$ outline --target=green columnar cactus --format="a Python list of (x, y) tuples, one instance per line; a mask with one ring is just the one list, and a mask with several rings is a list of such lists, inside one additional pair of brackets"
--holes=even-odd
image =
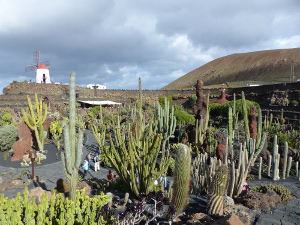
[(221, 165), (216, 172), (216, 173), (211, 184), (210, 191), (208, 195), (208, 200), (207, 211), (209, 215), (217, 215), (222, 216), (224, 213), (224, 208), (223, 210), (224, 202), (223, 204), (225, 195), (226, 196), (228, 180), (228, 166), (226, 165)]
[(287, 174), (287, 177), (289, 177), (292, 164), (292, 158), (290, 155), (288, 158)]
[(271, 176), (271, 172), (272, 162), (272, 155), (269, 155), (268, 158), (268, 173), (267, 171), (269, 178)]
[(233, 112), (231, 107), (229, 107), (228, 112), (228, 145), (229, 149), (228, 149), (230, 153), (231, 157), (232, 161), (234, 157), (233, 154), (233, 147), (234, 133), (233, 116)]
[(245, 96), (243, 91), (242, 93), (242, 100), (243, 116), (244, 125), (245, 129), (246, 139), (249, 140), (250, 138), (249, 122), (248, 117), (248, 112), (246, 102)]
[(262, 157), (260, 157), (259, 160), (259, 170), (258, 179), (261, 180), (262, 166)]
[(209, 117), (210, 113), (209, 108), (209, 94), (207, 97), (206, 111), (205, 120), (201, 118), (199, 122), (199, 120), (196, 120), (195, 142), (195, 143), (199, 150), (200, 149), (203, 143), (205, 135), (206, 135), (206, 131), (208, 128)]
[(78, 177), (78, 172), (81, 160), (83, 144), (83, 131), (79, 130), (77, 146), (76, 145), (76, 137), (75, 122), (76, 118), (75, 107), (75, 72), (70, 72), (70, 106), (69, 121), (69, 125), (64, 124), (63, 129), (64, 139), (64, 143), (65, 151), (61, 152), (61, 156), (65, 175), (67, 179), (70, 184), (70, 197), (73, 202), (76, 198), (76, 192)]
[(176, 209), (176, 215), (179, 215), (183, 210), (187, 203), (187, 199), (189, 190), (189, 186), (191, 177), (190, 178), (191, 164), (191, 153), (190, 149), (187, 145), (181, 144), (177, 148), (176, 152), (175, 165), (175, 169), (173, 177), (174, 178), (173, 189), (173, 195), (171, 201), (171, 205), (173, 205)]
[(157, 132), (163, 135), (163, 141), (166, 142), (168, 141), (171, 136), (174, 132), (176, 127), (176, 118), (174, 115), (174, 109), (172, 106), (170, 110), (170, 104), (165, 97), (164, 102), (164, 107), (160, 107), (162, 106), (158, 103), (160, 102), (156, 102), (156, 107), (155, 120), (157, 120), (159, 122), (154, 124), (157, 125)]
[[(244, 183), (246, 180), (254, 155), (254, 149), (251, 150), (249, 151), (253, 153), (250, 156), (250, 158), (248, 158), (248, 152), (246, 148), (246, 144), (242, 145), (241, 143), (240, 146), (239, 157), (238, 166), (238, 167), (236, 171), (235, 178), (235, 183), (233, 192), (233, 196), (236, 197), (242, 192), (242, 188)], [(251, 142), (254, 142), (254, 140), (250, 139)], [(254, 143), (249, 146), (254, 146)]]
[(284, 161), (283, 166), (282, 177), (285, 181), (286, 175), (287, 163), (288, 149), (288, 144), (286, 141), (284, 144)]
[(280, 155), (278, 153), (277, 136), (277, 135), (274, 136), (273, 151), (273, 158), (272, 156), (273, 160), (272, 162), (273, 176), (273, 180), (276, 181), (280, 179), (279, 174), (279, 165)]
[(257, 136), (256, 145), (256, 149), (258, 149), (262, 139), (262, 129), (263, 131), (262, 127), (263, 123), (262, 118), (262, 112), (260, 108), (258, 111), (257, 131)]
[(42, 99), (38, 99), (38, 97), (36, 93), (35, 96), (35, 104), (32, 104), (31, 100), (29, 96), (27, 96), (28, 104), (28, 108), (29, 112), (28, 113), (23, 109), (22, 108), (22, 113), (24, 121), (31, 130), (33, 130), (37, 141), (39, 150), (42, 151), (44, 150), (44, 140), (45, 136), (43, 128), (43, 125), (47, 117), (47, 105), (42, 102)]

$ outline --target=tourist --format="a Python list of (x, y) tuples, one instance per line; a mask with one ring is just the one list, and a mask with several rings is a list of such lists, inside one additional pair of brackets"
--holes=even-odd
[(114, 177), (114, 175), (112, 171), (113, 170), (109, 170), (107, 177), (107, 178), (109, 181), (113, 181)]
[(88, 171), (90, 171), (90, 167), (92, 158), (92, 152), (89, 152), (87, 156), (86, 157), (86, 158), (88, 162)]
[(83, 177), (84, 179), (86, 175), (89, 168), (88, 165), (88, 161), (89, 160), (85, 159), (83, 164), (82, 167), (83, 171), (84, 171)]
[(94, 159), (94, 171), (96, 172), (100, 170), (100, 166), (99, 157), (98, 153), (96, 153)]

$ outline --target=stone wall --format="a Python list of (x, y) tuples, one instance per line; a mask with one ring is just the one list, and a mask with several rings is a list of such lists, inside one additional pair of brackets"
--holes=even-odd
[[(3, 89), (4, 95), (0, 95), (0, 105), (9, 102), (18, 102), (18, 105), (27, 100), (26, 95), (32, 95), (36, 93), (43, 97), (47, 96), (52, 103), (58, 102), (59, 105), (64, 101), (68, 101), (67, 93), (69, 88), (69, 85), (48, 84), (26, 83), (13, 83)], [(268, 106), (268, 100), (272, 95), (273, 93), (286, 91), (289, 96), (289, 100), (296, 100), (300, 102), (300, 82), (293, 83), (268, 85), (251, 87), (235, 88), (226, 88), (227, 99), (231, 100), (234, 92), (240, 99), (241, 91), (245, 93), (247, 99), (257, 102), (262, 105)], [(76, 91), (78, 94), (78, 100), (110, 100), (123, 103), (128, 103), (135, 102), (138, 98), (139, 94), (139, 90), (113, 90), (111, 89), (97, 90), (80, 87), (76, 87)], [(143, 90), (142, 93), (143, 101), (151, 104), (159, 99), (159, 97), (168, 95), (177, 96), (181, 99), (186, 99), (190, 96), (195, 95), (195, 90)], [(210, 94), (212, 103), (219, 95), (220, 89), (204, 89), (204, 95)]]

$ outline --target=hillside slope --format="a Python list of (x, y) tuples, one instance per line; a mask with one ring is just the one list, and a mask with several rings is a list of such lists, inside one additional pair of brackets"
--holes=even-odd
[(286, 82), (290, 82), (291, 70), (291, 65), (294, 65), (294, 73), (296, 79), (300, 79), (300, 48), (296, 48), (292, 49), (287, 49), (271, 50), (234, 54), (219, 58), (208, 63), (190, 72), (174, 81), (162, 88), (166, 90), (179, 89), (193, 88), (197, 79), (202, 80), (205, 86), (209, 85), (220, 84), (228, 82), (251, 81), (259, 81), (271, 83)]

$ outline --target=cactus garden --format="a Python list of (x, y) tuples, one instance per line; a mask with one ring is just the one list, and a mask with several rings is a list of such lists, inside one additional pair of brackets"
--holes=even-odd
[[(1, 109), (0, 146), (1, 155), (0, 198), (0, 224), (255, 224), (262, 214), (271, 214), (278, 204), (285, 205), (294, 199), (300, 198), (300, 191), (290, 189), (291, 183), (299, 186), (300, 132), (297, 126), (290, 126), (285, 119), (283, 109), (278, 117), (269, 112), (265, 113), (257, 102), (248, 100), (244, 92), (236, 93), (227, 100), (225, 90), (221, 91), (220, 101), (213, 101), (209, 94), (203, 94), (202, 81), (196, 81), (195, 93), (188, 98), (184, 104), (178, 105), (172, 103), (172, 96), (163, 96), (151, 105), (143, 96), (142, 90), (129, 107), (109, 108), (98, 106), (82, 109), (76, 102), (76, 73), (71, 72), (67, 107), (61, 110), (46, 103), (37, 94), (27, 97), (28, 105), (19, 112), (9, 109)], [(82, 169), (89, 153), (93, 156), (87, 161), (88, 169)], [(100, 163), (100, 170), (96, 172), (96, 163)], [(16, 189), (15, 195), (8, 192)]]

